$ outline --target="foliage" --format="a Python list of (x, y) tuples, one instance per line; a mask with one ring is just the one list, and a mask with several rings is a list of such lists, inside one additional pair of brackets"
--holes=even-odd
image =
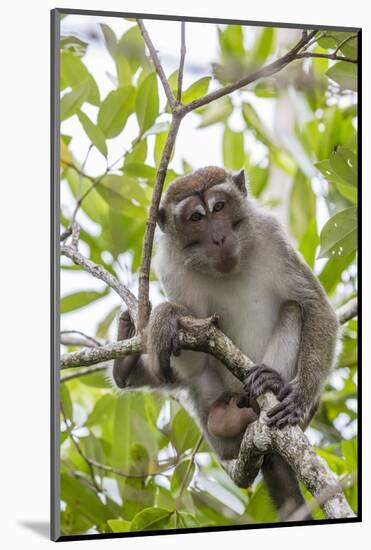
[[(120, 532), (268, 522), (277, 520), (261, 479), (248, 491), (239, 490), (224, 472), (203, 440), (200, 445), (198, 428), (177, 402), (156, 393), (115, 393), (101, 372), (82, 376), (61, 384), (62, 417), (61, 432), (61, 523), (63, 533)], [(257, 81), (252, 86), (200, 108), (193, 116), (198, 128), (222, 127), (221, 148), (225, 167), (235, 169), (245, 168), (250, 182), (250, 193), (273, 210), (281, 206), (281, 197), (273, 193), (272, 177), (279, 174), (289, 181), (287, 224), (292, 238), (307, 263), (314, 269), (335, 307), (353, 297), (356, 291), (357, 199), (356, 65), (313, 58), (295, 63), (276, 78)], [(70, 34), (61, 37), (61, 117), (64, 122), (74, 118), (90, 142), (85, 161), (94, 154), (108, 166), (94, 177), (77, 158), (72, 135), (61, 134), (61, 181), (75, 201), (81, 197), (81, 243), (91, 259), (134, 284), (137, 280), (142, 243), (153, 184), (169, 126), (166, 103), (160, 93), (158, 77), (146, 54), (137, 24), (127, 22), (127, 29), (120, 38), (108, 24), (101, 24), (101, 35), (116, 74), (110, 75), (113, 89), (102, 98), (100, 87), (84, 62), (90, 44)], [(356, 471), (356, 426), (357, 320), (350, 320), (344, 328), (338, 366), (327, 385), (319, 412), (312, 423), (319, 453), (339, 477)], [(219, 47), (218, 59), (212, 64), (214, 79), (219, 87), (277, 57), (277, 34), (275, 28), (253, 29), (230, 25), (216, 27)], [(96, 338), (110, 338), (121, 303), (107, 290), (77, 290), (61, 298), (61, 313), (75, 312), (109, 296), (112, 304), (96, 322)], [(289, 94), (296, 96), (289, 141), (265, 125), (257, 100), (281, 108), (281, 100)], [(316, 53), (332, 53), (340, 46), (342, 55), (356, 55), (356, 40), (349, 33), (327, 32), (313, 46)], [(188, 102), (207, 93), (212, 81), (209, 75), (195, 80), (182, 94), (182, 102)], [(138, 128), (129, 148), (117, 158), (112, 152), (130, 124)], [(64, 229), (70, 224), (73, 209), (64, 208), (62, 200), (61, 223)], [(184, 159), (183, 171), (170, 169), (165, 184), (192, 168)], [(351, 505), (357, 509), (356, 485), (346, 491)], [(78, 275), (80, 271), (67, 262), (62, 265), (62, 277), (69, 272)], [(171, 89), (177, 90), (178, 71), (168, 75)], [(108, 467), (106, 471), (88, 464), (84, 455)], [(257, 161), (253, 151), (257, 148), (264, 152)], [(238, 132), (233, 128), (236, 117), (240, 123)], [(73, 443), (69, 429), (82, 454)]]

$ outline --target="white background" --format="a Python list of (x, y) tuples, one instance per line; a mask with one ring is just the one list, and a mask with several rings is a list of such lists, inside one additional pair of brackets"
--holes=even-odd
[[(370, 59), (370, 21), (367, 11), (368, 3), (363, 0), (349, 2), (314, 0), (305, 3), (288, 0), (263, 0), (256, 2), (228, 0), (228, 4), (211, 0), (189, 0), (185, 6), (170, 0), (133, 0), (126, 2), (115, 0), (96, 0), (54, 3), (48, 0), (22, 1), (7, 3), (1, 7), (2, 28), (0, 33), (1, 71), (0, 97), (1, 181), (1, 280), (2, 340), (0, 347), (2, 381), (0, 397), (1, 410), (0, 491), (0, 545), (7, 549), (26, 547), (31, 550), (53, 545), (48, 539), (49, 501), (49, 301), (50, 252), (49, 207), (50, 173), (49, 148), (50, 33), (49, 10), (55, 7), (65, 7), (182, 15), (330, 25), (363, 26), (363, 51), (368, 67), (364, 64), (363, 110), (364, 134), (363, 151), (370, 151), (370, 133), (367, 122), (371, 120)], [(363, 418), (364, 462), (363, 486), (364, 496), (364, 524), (271, 529), (232, 532), (152, 537), (81, 542), (70, 542), (69, 547), (112, 547), (166, 549), (176, 546), (180, 550), (190, 545), (237, 546), (286, 548), (299, 544), (301, 549), (336, 545), (337, 550), (364, 547), (371, 535), (370, 522), (370, 472), (369, 463), (371, 435), (369, 425), (370, 414), (369, 375), (370, 340), (364, 330)], [(370, 326), (370, 252), (369, 237), (371, 228), (368, 209), (371, 202), (370, 185), (363, 187), (364, 222), (363, 232), (364, 295), (364, 326)], [(364, 154), (363, 182), (367, 182), (370, 175), (370, 154)]]

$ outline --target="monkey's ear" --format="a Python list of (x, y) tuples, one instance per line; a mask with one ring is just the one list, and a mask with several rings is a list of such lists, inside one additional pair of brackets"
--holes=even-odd
[(162, 231), (165, 231), (166, 219), (165, 207), (160, 207), (158, 211), (157, 222), (157, 223)]
[(232, 178), (234, 182), (242, 194), (246, 196), (247, 194), (247, 190), (245, 178), (245, 173), (243, 168), (242, 170), (236, 174), (232, 174)]

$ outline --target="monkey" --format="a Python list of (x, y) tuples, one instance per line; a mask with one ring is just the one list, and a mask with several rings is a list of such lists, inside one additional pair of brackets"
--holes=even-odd
[[(123, 389), (144, 387), (165, 389), (175, 396), (196, 421), (209, 444), (221, 460), (237, 459), (245, 428), (259, 417), (257, 398), (269, 390), (277, 396), (278, 402), (267, 414), (269, 427), (281, 429), (288, 425), (298, 425), (305, 430), (316, 411), (324, 384), (334, 363), (338, 328), (338, 321), (323, 289), (311, 270), (293, 247), (283, 228), (271, 212), (259, 205), (248, 193), (244, 170), (234, 173), (219, 167), (209, 166), (174, 180), (164, 194), (159, 208), (157, 222), (160, 231), (154, 263), (155, 269), (169, 300), (154, 308), (145, 332), (147, 353), (116, 359), (113, 364), (112, 377), (116, 386)], [(213, 356), (200, 352), (181, 350), (178, 334), (179, 318), (186, 315), (204, 318), (215, 313), (220, 317), (220, 328), (255, 365), (247, 371), (245, 383), (240, 382)], [(262, 472), (270, 494), (279, 511), (287, 516), (304, 501), (296, 479), (288, 464), (279, 456), (269, 454), (264, 457)], [(128, 313), (124, 312), (120, 317), (118, 339), (125, 339), (133, 335), (133, 324)]]

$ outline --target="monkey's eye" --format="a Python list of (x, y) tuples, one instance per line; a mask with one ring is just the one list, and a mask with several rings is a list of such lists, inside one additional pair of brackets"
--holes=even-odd
[(213, 212), (217, 212), (222, 210), (224, 208), (224, 204), (226, 204), (222, 201), (219, 201), (215, 203), (213, 210)]
[(192, 212), (194, 213), (190, 216), (190, 220), (196, 222), (201, 220), (202, 216), (202, 214), (201, 213), (196, 211), (197, 212)]

